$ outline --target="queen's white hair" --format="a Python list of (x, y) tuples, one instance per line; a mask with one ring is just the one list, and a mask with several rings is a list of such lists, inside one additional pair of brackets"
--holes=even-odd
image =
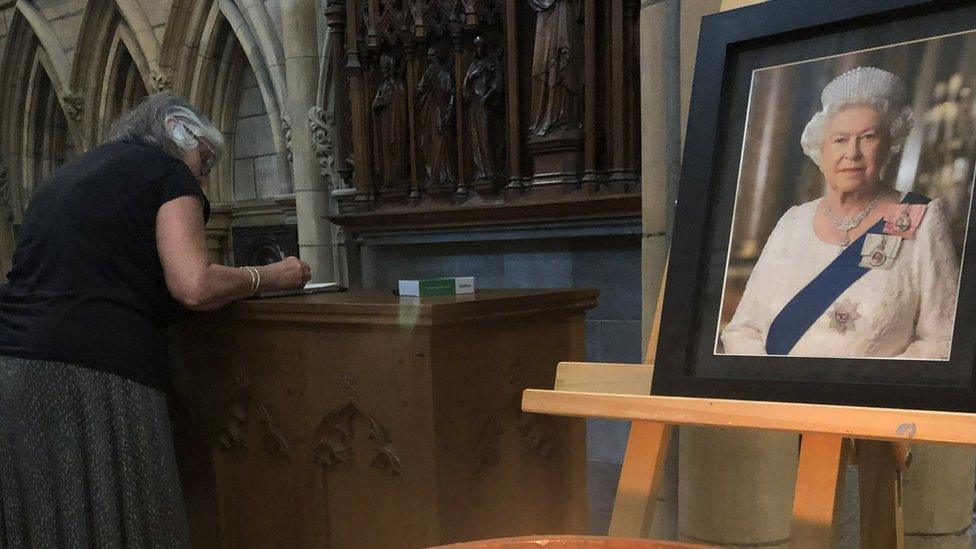
[(869, 107), (876, 111), (882, 120), (882, 131), (886, 132), (889, 138), (889, 153), (886, 157), (890, 158), (901, 150), (914, 124), (914, 117), (912, 109), (908, 106), (897, 109), (891, 109), (888, 100), (876, 97), (865, 97), (863, 98), (854, 98), (829, 105), (824, 109), (816, 113), (805, 127), (800, 140), (804, 153), (820, 167), (821, 150), (827, 127), (831, 118), (838, 113), (850, 107), (861, 106)]
[(872, 108), (879, 116), (882, 123), (882, 131), (887, 135), (890, 148), (887, 155), (888, 160), (900, 151), (913, 125), (913, 111), (905, 105), (905, 86), (897, 75), (877, 67), (861, 66), (850, 70), (837, 77), (825, 86), (821, 93), (822, 109), (816, 113), (806, 126), (800, 140), (804, 153), (808, 156), (819, 166), (821, 161), (821, 150), (827, 126), (832, 118), (838, 113), (855, 106)]
[(161, 148), (172, 156), (182, 159), (184, 152), (197, 148), (200, 144), (200, 139), (205, 139), (217, 156), (222, 152), (224, 141), (222, 133), (202, 114), (181, 98), (168, 92), (160, 92), (148, 96), (136, 107), (120, 116), (113, 125), (107, 141), (124, 141), (140, 143)]

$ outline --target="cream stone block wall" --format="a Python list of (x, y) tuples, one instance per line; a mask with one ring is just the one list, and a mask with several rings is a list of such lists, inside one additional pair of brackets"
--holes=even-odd
[(138, 4), (145, 13), (152, 27), (156, 27), (167, 23), (173, 4), (173, 0), (137, 0)]
[(73, 61), (73, 55), (77, 45), (78, 38), (82, 25), (84, 12), (87, 2), (83, 0), (56, 0), (44, 2), (35, 2), (34, 5), (41, 14), (53, 31), (69, 61)]
[(287, 174), (280, 174), (277, 155), (272, 129), (269, 122), (268, 111), (252, 69), (247, 65), (243, 78), (234, 139), (234, 199), (240, 201), (274, 197), (291, 193)]
[(971, 547), (972, 539), (974, 469), (976, 469), (976, 448), (928, 444), (912, 446), (912, 462), (904, 478), (903, 490), (904, 512), (904, 524), (906, 535), (906, 549), (967, 549)]
[(724, 546), (738, 545), (786, 548), (789, 541), (792, 503), (798, 457), (798, 439), (795, 435), (747, 430), (698, 427), (682, 427), (680, 434), (679, 493), (679, 532), (682, 539)]

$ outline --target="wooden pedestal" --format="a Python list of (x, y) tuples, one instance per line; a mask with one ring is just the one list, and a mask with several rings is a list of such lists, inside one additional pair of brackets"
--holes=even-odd
[(585, 432), (584, 421), (521, 412), (522, 389), (552, 387), (557, 361), (584, 358), (584, 311), (596, 304), (596, 291), (573, 291), (483, 291), (471, 296), (415, 299), (394, 297), (388, 292), (363, 292), (247, 301), (195, 319), (174, 334), (174, 357), (179, 364), (173, 416), (193, 542), (195, 547), (416, 547), (466, 540), (540, 532), (583, 533), (586, 527)]

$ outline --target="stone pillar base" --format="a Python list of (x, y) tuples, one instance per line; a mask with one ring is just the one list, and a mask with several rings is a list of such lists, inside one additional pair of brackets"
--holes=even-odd
[(796, 434), (758, 431), (754, 430), (682, 426), (680, 431), (679, 478), (679, 539), (723, 546), (742, 545), (785, 548), (789, 542), (792, 504), (798, 458), (798, 438)]

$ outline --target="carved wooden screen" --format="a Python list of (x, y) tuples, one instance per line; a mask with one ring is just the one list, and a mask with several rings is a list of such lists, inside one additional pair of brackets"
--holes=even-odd
[[(331, 0), (326, 9), (328, 25), (342, 37), (338, 55), (344, 60), (335, 112), (336, 148), (342, 191), (333, 193), (340, 214), (425, 212), (427, 220), (431, 210), (457, 211), (517, 204), (521, 212), (508, 217), (533, 217), (531, 204), (565, 205), (562, 216), (599, 215), (601, 211), (639, 210), (639, 117), (637, 0)], [(338, 222), (358, 216), (339, 215)], [(615, 202), (608, 210), (599, 206)]]

